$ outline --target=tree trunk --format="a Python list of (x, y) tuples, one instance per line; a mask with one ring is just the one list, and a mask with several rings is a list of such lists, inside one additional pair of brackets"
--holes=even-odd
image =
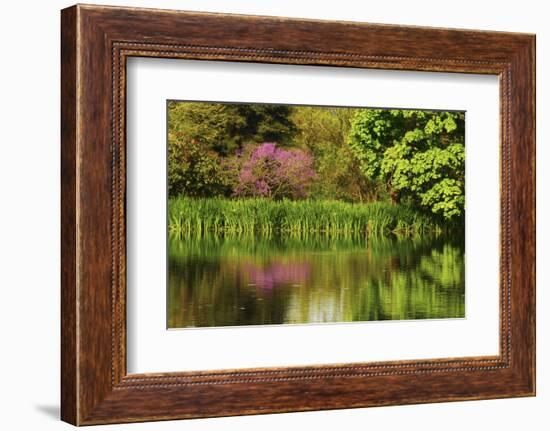
[(386, 187), (390, 196), (390, 198), (392, 205), (396, 205), (399, 204), (399, 192), (394, 189), (393, 188), (391, 185), (391, 179), (386, 182)]

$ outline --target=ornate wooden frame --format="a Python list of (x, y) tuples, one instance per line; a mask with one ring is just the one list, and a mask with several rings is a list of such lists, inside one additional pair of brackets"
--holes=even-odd
[[(111, 7), (77, 5), (62, 11), (61, 41), (62, 55), (62, 152), (62, 342), (61, 419), (76, 425), (374, 406), (535, 395), (535, 35), (398, 26)], [(501, 180), (500, 355), (493, 357), (446, 358), (434, 360), (344, 364), (321, 366), (127, 375), (125, 361), (125, 69), (128, 56), (138, 56), (214, 60), (493, 74), (500, 76), (501, 136)]]

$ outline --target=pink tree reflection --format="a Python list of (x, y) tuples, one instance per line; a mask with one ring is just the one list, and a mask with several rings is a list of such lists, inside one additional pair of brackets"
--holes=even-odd
[(311, 270), (311, 266), (309, 262), (273, 262), (266, 265), (259, 265), (247, 262), (243, 264), (243, 268), (249, 280), (249, 284), (254, 285), (262, 289), (271, 291), (274, 288), (286, 285), (303, 285), (309, 278)]

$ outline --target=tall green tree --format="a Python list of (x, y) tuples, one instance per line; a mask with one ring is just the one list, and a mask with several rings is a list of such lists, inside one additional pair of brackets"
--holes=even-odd
[(376, 186), (360, 173), (358, 163), (347, 143), (352, 120), (356, 109), (352, 108), (300, 106), (294, 108), (291, 118), (298, 130), (294, 139), (295, 145), (306, 150), (314, 156), (315, 169), (318, 174), (318, 179), (312, 187), (312, 196), (324, 199), (340, 199), (348, 201), (364, 202), (376, 199)]
[(296, 132), (296, 127), (290, 119), (292, 107), (285, 105), (237, 104), (194, 102), (183, 102), (171, 101), (168, 105), (168, 132), (169, 144), (181, 139), (194, 140), (199, 140), (207, 150), (212, 150), (223, 156), (232, 154), (238, 149), (249, 143), (275, 142), (282, 146), (288, 145)]
[(362, 173), (369, 179), (383, 181), (394, 204), (406, 200), (431, 211), (447, 220), (456, 220), (464, 215), (464, 178), (465, 172), (464, 121), (464, 112), (443, 112), (412, 110), (365, 109), (357, 112), (353, 120), (349, 136), (349, 145), (359, 162)]
[(169, 146), (168, 153), (168, 193), (170, 197), (175, 197), (181, 195), (200, 197), (221, 195), (227, 192), (225, 176), (225, 172), (220, 163), (219, 156), (213, 150), (205, 150), (200, 142), (196, 140), (179, 139), (175, 141)]

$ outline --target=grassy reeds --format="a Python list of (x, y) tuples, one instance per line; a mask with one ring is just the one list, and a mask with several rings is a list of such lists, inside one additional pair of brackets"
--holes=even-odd
[(168, 219), (169, 229), (171, 233), (202, 235), (208, 232), (222, 234), (259, 234), (264, 235), (281, 234), (304, 237), (310, 234), (320, 234), (328, 236), (341, 236), (363, 234), (385, 235), (390, 233), (404, 235), (415, 235), (425, 233), (439, 233), (447, 229), (432, 218), (409, 207), (380, 202), (375, 202), (362, 204), (337, 201), (306, 200), (296, 201), (287, 200), (275, 201), (258, 198), (242, 199), (210, 198), (196, 198), (181, 197), (168, 200)]

